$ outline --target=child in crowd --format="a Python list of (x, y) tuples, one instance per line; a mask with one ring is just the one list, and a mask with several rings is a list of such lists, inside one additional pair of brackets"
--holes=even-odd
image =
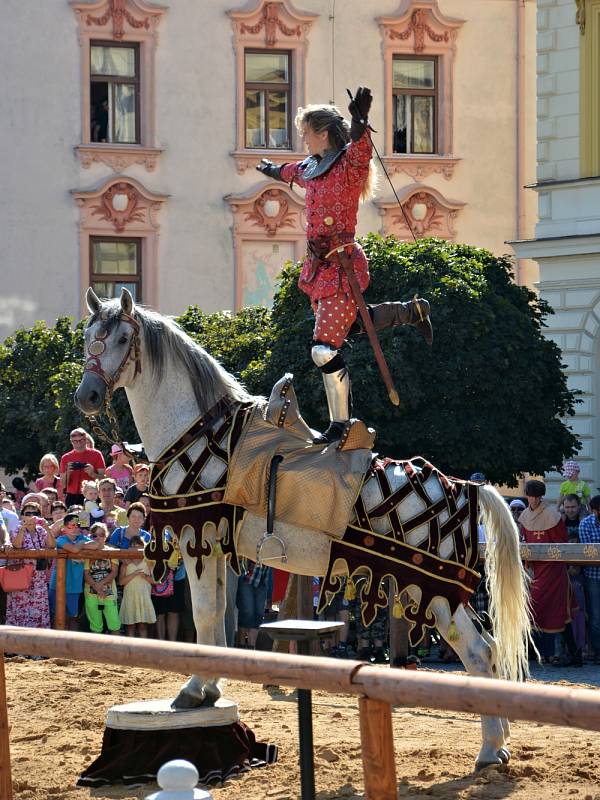
[[(103, 633), (103, 613), (109, 633), (118, 635), (121, 625), (117, 604), (117, 590), (115, 580), (119, 570), (119, 559), (86, 559), (84, 566), (84, 598), (86, 614), (90, 625), (91, 633)], [(100, 550), (104, 545), (109, 532), (105, 524), (96, 523), (90, 527), (90, 538)]]
[(589, 511), (589, 502), (591, 494), (590, 488), (585, 481), (580, 479), (580, 466), (577, 461), (569, 460), (563, 463), (562, 472), (565, 481), (561, 484), (559, 497), (557, 503), (557, 508), (561, 509), (564, 500), (567, 495), (572, 494), (576, 495), (579, 499), (582, 506)]
[(113, 444), (111, 450), (111, 454), (113, 461), (112, 465), (106, 469), (106, 476), (112, 478), (115, 482), (117, 487), (121, 488), (125, 492), (133, 481), (133, 471), (129, 463), (130, 457), (123, 449), (121, 445)]
[[(124, 561), (121, 565), (119, 580), (120, 585), (123, 586), (123, 598), (120, 610), (120, 617), (128, 636), (137, 636), (141, 638), (148, 638), (147, 625), (156, 623), (156, 616), (151, 598), (151, 588), (154, 582), (151, 576), (151, 569), (141, 550), (140, 559)], [(129, 547), (142, 548), (144, 543), (140, 535), (134, 535), (129, 541)]]
[(147, 492), (149, 477), (149, 469), (148, 465), (139, 463), (133, 469), (135, 483), (130, 486), (126, 491), (124, 499), (127, 507), (132, 503), (138, 501), (142, 495)]
[(66, 505), (61, 501), (57, 501), (51, 504), (51, 518), (53, 523), (57, 522), (63, 519), (67, 511)]
[(90, 527), (96, 522), (100, 521), (103, 516), (103, 512), (100, 508), (98, 502), (98, 485), (96, 480), (87, 480), (82, 482), (82, 492), (84, 499), (83, 507), (87, 524), (83, 527)]
[[(70, 559), (66, 560), (66, 600), (68, 629), (77, 630), (78, 626), (77, 621), (79, 614), (79, 605), (83, 587), (84, 561)], [(55, 525), (60, 528), (60, 533), (56, 539), (57, 549), (62, 549), (69, 553), (77, 554), (86, 549), (95, 548), (97, 544), (82, 533), (79, 522), (79, 517), (77, 513), (67, 513), (63, 520)], [(54, 616), (56, 608), (56, 563), (53, 567), (50, 584), (50, 606)], [(54, 532), (54, 524), (50, 530)]]

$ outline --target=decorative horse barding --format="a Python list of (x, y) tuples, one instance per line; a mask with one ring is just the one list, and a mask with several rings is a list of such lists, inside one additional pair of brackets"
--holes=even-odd
[[(405, 613), (414, 626), (436, 626), (445, 639), (450, 639), (469, 674), (520, 679), (527, 674), (527, 647), (530, 631), (525, 576), (519, 555), (518, 532), (505, 502), (493, 487), (448, 480), (427, 463), (385, 461), (377, 464), (365, 475), (352, 518), (343, 539), (334, 540), (327, 533), (277, 520), (274, 531), (285, 544), (288, 562), (280, 566), (293, 574), (326, 576), (325, 590), (336, 590), (336, 577), (356, 570), (366, 563), (370, 574), (362, 604), (368, 615), (388, 601), (380, 583), (386, 576), (394, 579), (398, 596), (406, 590), (411, 598)], [(87, 299), (91, 315), (86, 328), (86, 371), (75, 396), (78, 407), (88, 415), (100, 414), (114, 387), (124, 387), (149, 459), (154, 463), (152, 482), (160, 476), (160, 495), (153, 496), (153, 510), (171, 512), (172, 518), (185, 520), (175, 526), (190, 582), (195, 623), (199, 643), (225, 646), (225, 555), (255, 558), (257, 545), (265, 531), (265, 518), (222, 501), (229, 460), (234, 454), (231, 432), (243, 427), (240, 412), (251, 410), (264, 400), (249, 396), (240, 384), (167, 318), (134, 305), (130, 294), (124, 289), (120, 300), (103, 302), (89, 289)], [(481, 511), (487, 531), (486, 570), (495, 639), (486, 632), (466, 601), (474, 586), (477, 543), (476, 522)], [(476, 761), (478, 766), (509, 761), (507, 719), (482, 717), (483, 744)], [(217, 675), (192, 675), (175, 700), (176, 708), (213, 703), (220, 695)], [(176, 517), (177, 508), (185, 508), (185, 517)], [(154, 545), (161, 549), (160, 535)]]

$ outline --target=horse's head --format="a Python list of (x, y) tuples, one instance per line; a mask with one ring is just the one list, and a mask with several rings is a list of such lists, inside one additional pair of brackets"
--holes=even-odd
[(120, 300), (101, 301), (90, 286), (86, 294), (86, 302), (91, 315), (85, 329), (85, 355), (86, 359), (83, 377), (75, 394), (75, 403), (82, 412), (89, 416), (99, 414), (103, 409), (107, 397), (116, 387), (129, 385), (140, 370), (140, 348), (139, 323), (136, 319), (133, 298), (128, 289), (122, 288)]

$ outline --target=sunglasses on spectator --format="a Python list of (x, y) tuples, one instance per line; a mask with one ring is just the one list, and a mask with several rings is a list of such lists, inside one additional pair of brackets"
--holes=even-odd
[(37, 512), (33, 511), (24, 511), (26, 512), (22, 512), (22, 516), (25, 517), (35, 517), (37, 516)]
[(77, 522), (73, 523), (69, 523), (65, 525), (66, 528), (71, 529), (75, 529), (79, 527), (79, 523)]

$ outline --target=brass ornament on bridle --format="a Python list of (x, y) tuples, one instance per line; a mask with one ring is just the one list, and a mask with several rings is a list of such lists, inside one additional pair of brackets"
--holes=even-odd
[(108, 336), (108, 330), (104, 327), (99, 330), (86, 349), (86, 361), (84, 367), (84, 373), (91, 372), (98, 376), (106, 385), (106, 389), (102, 414), (106, 416), (110, 425), (110, 436), (102, 429), (95, 414), (89, 417), (93, 432), (106, 442), (110, 444), (118, 444), (124, 447), (120, 437), (118, 423), (111, 404), (113, 391), (115, 386), (133, 355), (134, 363), (134, 378), (141, 372), (140, 337), (140, 326), (138, 321), (130, 315), (123, 312), (120, 320), (132, 327), (133, 331), (129, 346), (114, 374), (110, 375), (103, 368), (99, 358), (106, 350), (106, 344), (105, 340)]

